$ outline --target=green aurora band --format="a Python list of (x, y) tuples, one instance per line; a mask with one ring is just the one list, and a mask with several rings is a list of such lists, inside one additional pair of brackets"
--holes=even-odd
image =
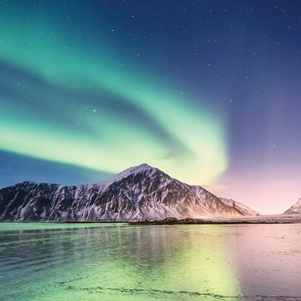
[[(86, 129), (85, 131), (53, 123), (33, 112), (26, 113), (14, 105), (14, 98), (0, 97), (0, 149), (41, 159), (64, 163), (114, 173), (145, 162), (163, 170), (172, 176), (190, 184), (211, 184), (227, 167), (227, 158), (225, 124), (222, 117), (218, 116), (213, 119), (205, 108), (201, 111), (188, 104), (190, 100), (152, 77), (146, 72), (133, 69), (134, 63), (129, 64), (125, 67), (119, 63), (122, 59), (112, 55), (108, 55), (109, 51), (93, 52), (89, 41), (81, 40), (81, 45), (74, 39), (61, 39), (60, 29), (56, 24), (45, 24), (37, 19), (23, 26), (12, 21), (16, 16), (8, 14), (0, 17), (1, 61), (34, 75), (60, 90), (71, 91), (84, 95), (91, 93), (95, 95), (110, 94), (139, 109), (168, 137), (168, 141), (145, 126), (142, 119), (139, 123), (133, 119), (114, 112), (109, 113), (97, 109), (87, 113), (79, 100), (64, 105), (64, 99), (57, 99), (49, 95), (42, 95), (38, 87), (30, 87), (32, 94), (41, 99), (36, 104), (52, 111), (55, 106), (67, 119), (71, 115), (74, 120)], [(16, 80), (10, 77), (10, 85), (14, 87)]]

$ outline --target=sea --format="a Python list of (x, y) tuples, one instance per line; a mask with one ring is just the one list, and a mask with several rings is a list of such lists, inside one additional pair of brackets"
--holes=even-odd
[(31, 300), (75, 301), (80, 300), (144, 300), (301, 300), (301, 224), (287, 224), (195, 225), (131, 225), (124, 223), (0, 223), (0, 300)]

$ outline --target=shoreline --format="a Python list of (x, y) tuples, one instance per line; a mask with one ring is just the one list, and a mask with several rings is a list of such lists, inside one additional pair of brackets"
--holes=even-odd
[(171, 217), (166, 218), (162, 220), (157, 220), (151, 221), (147, 220), (143, 221), (133, 221), (127, 222), (131, 225), (166, 225), (189, 224), (219, 225), (238, 224), (290, 224), (301, 223), (301, 216), (297, 215), (286, 215), (282, 216), (255, 216), (257, 217), (251, 216), (242, 217), (226, 218), (220, 218), (206, 219), (192, 218), (178, 219)]
[(174, 217), (168, 217), (164, 219), (160, 220), (144, 220), (140, 221), (136, 220), (109, 220), (87, 221), (52, 221), (48, 220), (44, 221), (40, 220), (30, 221), (10, 221), (6, 220), (0, 221), (0, 223), (32, 223), (55, 224), (110, 224), (118, 224), (141, 225), (177, 225), (188, 224), (218, 225), (241, 224), (290, 224), (301, 223), (301, 215), (263, 215), (259, 216), (250, 216), (230, 217), (198, 218), (190, 218), (178, 219)]

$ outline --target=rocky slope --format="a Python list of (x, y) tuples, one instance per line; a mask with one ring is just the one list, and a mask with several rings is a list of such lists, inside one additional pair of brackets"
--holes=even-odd
[(284, 214), (301, 214), (301, 198), (299, 198), (299, 199), (296, 203), (283, 213)]
[(157, 169), (144, 164), (137, 167), (131, 168), (123, 172), (111, 179), (102, 183), (86, 185), (64, 186), (53, 184), (44, 184), (32, 182), (25, 182), (0, 190), (0, 221), (114, 221), (159, 220), (169, 217), (174, 217), (178, 219), (189, 218), (196, 218), (220, 216), (242, 216), (241, 212), (235, 208), (224, 203), (214, 195), (199, 186), (190, 186), (170, 177)]
[(259, 216), (260, 214), (256, 211), (243, 204), (239, 202), (237, 202), (231, 199), (221, 198), (220, 199), (224, 204), (229, 206), (231, 207), (240, 213), (244, 216)]

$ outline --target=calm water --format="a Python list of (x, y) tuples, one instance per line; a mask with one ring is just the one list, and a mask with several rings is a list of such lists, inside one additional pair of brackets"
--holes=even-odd
[(11, 224), (1, 223), (0, 228), (0, 300), (146, 300), (301, 300), (301, 224), (283, 225), (221, 225), (130, 226), (126, 224)]

